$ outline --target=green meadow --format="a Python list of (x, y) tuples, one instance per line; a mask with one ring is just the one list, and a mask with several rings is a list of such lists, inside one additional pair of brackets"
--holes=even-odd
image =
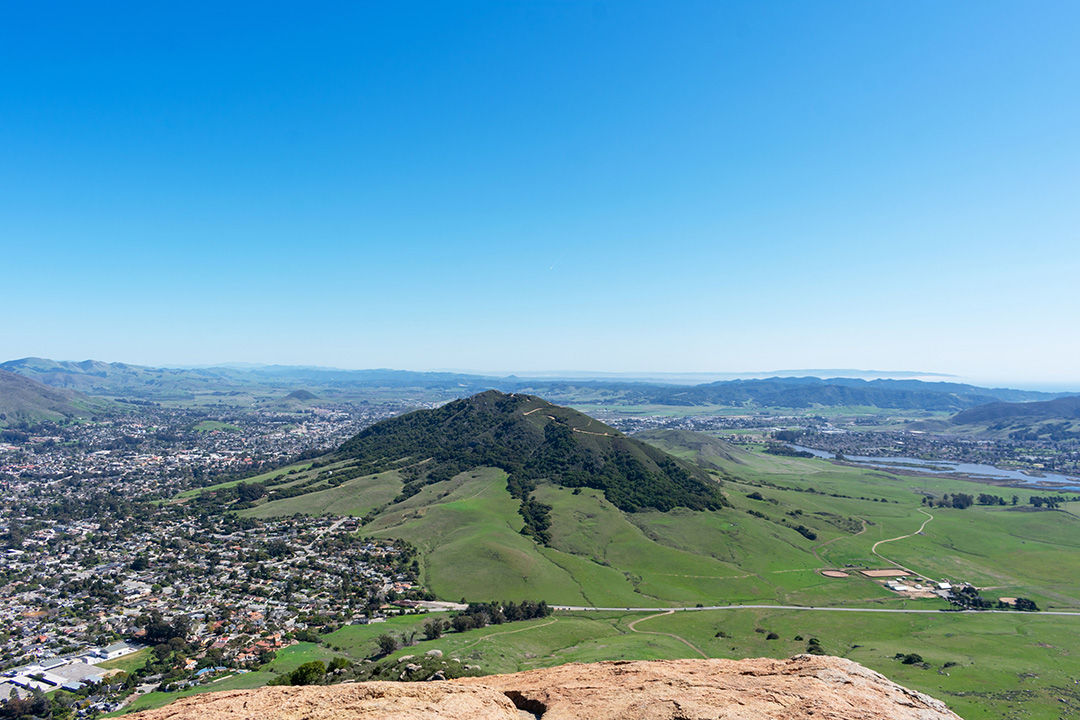
[(129, 672), (144, 665), (150, 656), (151, 650), (148, 648), (144, 648), (135, 652), (125, 656), (101, 662), (96, 664), (99, 667), (106, 669), (118, 669), (125, 672)]
[(240, 428), (235, 425), (219, 421), (211, 420), (204, 420), (194, 424), (193, 429), (200, 432), (221, 431), (232, 432), (239, 431)]
[(125, 714), (160, 707), (187, 696), (209, 692), (257, 688), (265, 685), (277, 675), (272, 672), (256, 671), (231, 675), (205, 685), (173, 692), (154, 691), (140, 696), (121, 711), (110, 715)]

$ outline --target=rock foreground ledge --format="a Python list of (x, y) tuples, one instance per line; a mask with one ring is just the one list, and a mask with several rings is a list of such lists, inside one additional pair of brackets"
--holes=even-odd
[(883, 676), (847, 659), (823, 656), (800, 655), (789, 659), (622, 661), (566, 665), (511, 674), (422, 683), (369, 682), (327, 686), (279, 687), (201, 694), (182, 699), (166, 707), (127, 716), (143, 720), (535, 720), (826, 720), (960, 720), (944, 703), (891, 682)]

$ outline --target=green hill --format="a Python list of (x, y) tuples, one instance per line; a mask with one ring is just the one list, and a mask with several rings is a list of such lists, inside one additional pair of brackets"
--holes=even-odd
[(299, 389), (289, 393), (285, 396), (285, 400), (308, 401), (318, 399), (317, 395), (305, 389)]
[(46, 420), (64, 420), (79, 417), (88, 417), (107, 410), (107, 403), (89, 398), (77, 392), (50, 387), (12, 372), (0, 370), (0, 425), (10, 425), (22, 422), (32, 422)]
[(503, 393), (491, 390), (429, 410), (417, 411), (376, 424), (343, 444), (338, 455), (358, 460), (359, 466), (374, 472), (400, 468), (405, 479), (404, 496), (412, 495), (428, 484), (447, 480), (463, 471), (480, 466), (499, 467), (508, 473), (510, 493), (526, 502), (537, 481), (545, 478), (567, 487), (600, 489), (608, 500), (623, 511), (632, 512), (647, 508), (666, 510), (681, 506), (693, 509), (716, 509), (726, 504), (715, 480), (699, 467), (677, 459), (656, 448), (629, 437), (581, 413), (529, 395)]
[(913, 426), (927, 431), (1004, 438), (1020, 441), (1051, 440), (1059, 441), (1080, 439), (1080, 397), (1070, 396), (1047, 401), (1031, 402), (998, 402), (982, 405), (962, 411), (944, 421), (927, 421)]

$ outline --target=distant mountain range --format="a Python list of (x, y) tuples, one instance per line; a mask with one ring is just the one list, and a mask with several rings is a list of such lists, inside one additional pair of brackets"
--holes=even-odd
[(246, 392), (282, 399), (299, 389), (329, 401), (346, 397), (362, 397), (381, 390), (435, 400), (447, 400), (491, 389), (537, 394), (562, 403), (588, 404), (753, 407), (810, 409), (816, 407), (858, 406), (889, 409), (957, 412), (992, 402), (1027, 402), (1051, 400), (1066, 394), (974, 386), (960, 383), (906, 379), (871, 379), (844, 377), (785, 377), (727, 380), (701, 384), (682, 384), (599, 379), (500, 377), (443, 372), (418, 372), (383, 369), (357, 370), (283, 366), (227, 366), (204, 368), (156, 368), (120, 363), (55, 361), (41, 358), (27, 358), (0, 363), (0, 368), (54, 387), (75, 390), (95, 396), (167, 400), (205, 395), (224, 396)]

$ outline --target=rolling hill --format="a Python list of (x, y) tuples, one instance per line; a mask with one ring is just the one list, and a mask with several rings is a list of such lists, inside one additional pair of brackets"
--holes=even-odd
[(992, 423), (997, 421), (1022, 419), (1027, 420), (1080, 420), (1080, 396), (1070, 396), (1042, 402), (1010, 403), (1001, 402), (984, 405), (960, 412), (951, 419), (952, 424), (958, 425), (984, 423)]
[(79, 417), (87, 417), (107, 410), (107, 404), (73, 391), (54, 388), (5, 370), (0, 370), (0, 426), (24, 422), (47, 420), (63, 420)]
[(689, 461), (703, 467), (724, 470), (733, 464), (741, 465), (746, 463), (747, 453), (743, 450), (730, 443), (705, 433), (678, 429), (656, 429), (636, 433), (634, 437), (661, 449), (668, 453)]
[(1080, 396), (1069, 396), (1046, 401), (1016, 403), (1000, 402), (990, 403), (959, 412), (945, 422), (924, 423), (930, 429), (939, 432), (952, 432), (993, 437), (1007, 437), (1017, 440), (1047, 439), (1052, 440), (1071, 440), (1080, 439)]

